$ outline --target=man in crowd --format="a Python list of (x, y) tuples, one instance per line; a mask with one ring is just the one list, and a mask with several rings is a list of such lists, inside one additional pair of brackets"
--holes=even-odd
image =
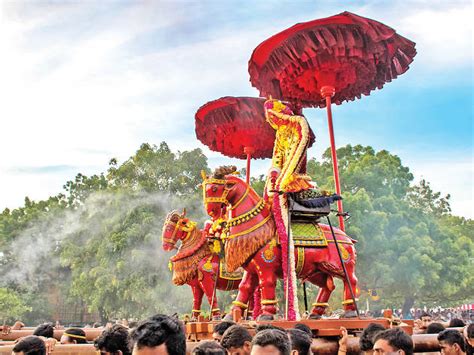
[(463, 329), (463, 335), (465, 339), (466, 343), (466, 348), (467, 346), (466, 353), (469, 355), (474, 355), (474, 323), (471, 323)]
[(131, 355), (130, 346), (130, 340), (128, 330), (127, 328), (119, 324), (115, 324), (109, 328), (106, 328), (104, 331), (94, 342), (96, 349), (100, 351), (104, 355)]
[(60, 342), (62, 344), (86, 344), (87, 342), (86, 338), (86, 334), (83, 329), (79, 328), (70, 328), (66, 330), (65, 331), (61, 337)]
[(232, 326), (235, 325), (235, 322), (229, 321), (223, 321), (215, 325), (212, 336), (213, 340), (220, 342), (225, 331)]
[(418, 320), (415, 321), (415, 326), (414, 333), (417, 334), (425, 333), (428, 326), (432, 321), (432, 315), (426, 312), (422, 312)]
[(288, 335), (284, 332), (278, 329), (267, 329), (261, 331), (256, 334), (252, 341), (252, 346), (251, 355), (288, 355), (292, 354), (290, 341)]
[(226, 351), (225, 350), (218, 342), (214, 341), (205, 341), (200, 343), (193, 349), (192, 354), (195, 355), (226, 355)]
[(54, 336), (54, 329), (52, 324), (50, 323), (44, 323), (35, 328), (33, 335), (40, 336), (42, 336), (46, 338), (53, 338)]
[(456, 330), (451, 330), (447, 329), (438, 334), (437, 338), (439, 342), (441, 349), (441, 355), (465, 355), (466, 347), (464, 339), (460, 332)]
[(402, 330), (398, 328), (392, 328), (378, 333), (374, 340), (374, 355), (387, 355), (392, 354), (396, 352), (400, 355), (412, 355), (414, 350), (414, 346), (411, 337)]
[(238, 325), (233, 325), (224, 332), (222, 337), (221, 344), (226, 350), (228, 355), (250, 355), (251, 349), (252, 336), (250, 334), (247, 329), (242, 326)]
[(37, 336), (32, 335), (25, 337), (21, 340), (13, 347), (12, 351), (14, 355), (46, 355), (46, 346), (43, 340)]
[(132, 355), (186, 355), (186, 338), (183, 325), (177, 318), (159, 314), (140, 322), (132, 332), (131, 337), (133, 345)]
[(307, 355), (311, 354), (310, 351), (312, 340), (310, 336), (304, 331), (297, 329), (288, 329), (288, 334), (290, 339), (291, 347), (292, 352), (294, 352), (298, 355)]

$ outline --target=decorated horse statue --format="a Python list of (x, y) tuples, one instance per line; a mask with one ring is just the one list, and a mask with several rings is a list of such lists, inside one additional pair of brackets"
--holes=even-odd
[[(222, 167), (217, 169), (212, 176), (203, 175), (203, 197), (207, 212), (213, 220), (225, 219), (227, 231), (222, 235), (225, 242), (225, 257), (227, 268), (230, 272), (241, 266), (247, 271), (239, 286), (239, 293), (233, 304), (233, 311), (243, 311), (257, 286), (260, 287), (262, 319), (271, 319), (277, 311), (277, 300), (275, 296), (276, 280), (282, 277), (282, 249), (278, 239), (274, 217), (268, 202), (259, 196), (254, 189), (234, 174), (236, 167)], [(338, 228), (333, 229), (338, 242), (341, 258), (340, 259), (329, 225), (313, 223), (291, 225), (294, 242), (294, 255), (296, 275), (301, 281), (308, 281), (320, 287), (316, 302), (312, 304), (311, 317), (318, 318), (325, 312), (331, 294), (335, 287), (333, 280), (334, 276), (344, 281), (344, 296), (343, 305), (347, 316), (354, 316), (355, 307), (348, 284), (346, 280), (341, 262), (342, 257), (352, 289), (357, 292), (357, 279), (355, 275), (356, 253), (353, 240)]]
[(196, 223), (185, 217), (185, 210), (182, 214), (174, 210), (168, 214), (164, 223), (162, 234), (162, 246), (165, 251), (170, 251), (177, 248), (175, 246), (178, 240), (181, 240), (181, 245), (176, 254), (170, 260), (173, 272), (172, 280), (174, 284), (179, 285), (187, 284), (192, 288), (193, 296), (193, 305), (192, 316), (194, 320), (201, 314), (201, 306), (203, 295), (205, 294), (211, 307), (213, 319), (220, 319), (221, 315), (217, 300), (215, 289), (224, 290), (236, 290), (242, 278), (242, 272), (237, 271), (232, 273), (225, 272), (225, 265), (219, 266), (220, 256), (211, 250), (207, 229), (200, 230), (196, 227)]

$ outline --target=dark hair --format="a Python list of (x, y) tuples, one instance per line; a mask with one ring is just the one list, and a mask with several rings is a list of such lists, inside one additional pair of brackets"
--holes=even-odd
[(432, 315), (431, 314), (426, 312), (422, 312), (419, 317), (419, 319), (422, 319), (424, 317), (430, 317), (431, 319)]
[(291, 350), (297, 350), (299, 355), (300, 354), (307, 355), (311, 347), (312, 340), (310, 336), (309, 336), (307, 332), (297, 329), (288, 329), (288, 333), (290, 338), (291, 346)]
[(111, 353), (116, 353), (120, 350), (125, 355), (129, 355), (131, 354), (129, 333), (127, 328), (118, 324), (112, 325), (112, 327), (105, 329), (99, 337), (94, 340), (94, 346), (99, 350), (104, 350)]
[(23, 352), (26, 355), (46, 355), (46, 347), (44, 341), (37, 336), (33, 335), (25, 337), (16, 344), (15, 345), (12, 350), (15, 353)]
[(258, 333), (261, 331), (269, 329), (276, 329), (281, 331), (286, 332), (286, 329), (270, 324), (261, 324), (257, 326), (255, 330), (257, 334)]
[(291, 346), (290, 341), (288, 335), (284, 332), (278, 329), (266, 329), (261, 331), (256, 334), (252, 341), (253, 346), (257, 345), (263, 347), (267, 346), (272, 345), (278, 349), (281, 355), (290, 355)]
[(33, 335), (46, 337), (47, 338), (53, 338), (54, 336), (54, 329), (52, 324), (50, 323), (45, 323), (36, 327), (33, 333)]
[(217, 324), (216, 324), (213, 330), (214, 333), (217, 333), (222, 336), (227, 329), (236, 324), (235, 322), (231, 321), (223, 321)]
[(214, 341), (204, 341), (202, 342), (201, 342), (193, 349), (192, 354), (201, 355), (226, 355), (226, 350), (218, 343)]
[(434, 322), (430, 324), (429, 324), (427, 328), (426, 329), (426, 334), (437, 334), (443, 331), (445, 328), (442, 323)]
[(360, 350), (363, 351), (368, 351), (373, 349), (374, 341), (375, 336), (380, 332), (385, 330), (385, 327), (380, 324), (376, 323), (370, 323), (363, 331), (360, 336), (359, 341)]
[(462, 320), (458, 318), (452, 318), (448, 326), (449, 327), (464, 327), (466, 325), (463, 320)]
[(472, 323), (467, 326), (466, 334), (467, 332), (467, 337), (470, 339), (474, 338), (474, 323)]
[(176, 318), (161, 314), (157, 314), (139, 323), (136, 328), (132, 331), (131, 336), (134, 346), (139, 349), (143, 347), (155, 347), (164, 343), (169, 354), (180, 355), (186, 355), (186, 338), (183, 326), (183, 324)]
[(246, 328), (240, 325), (233, 325), (227, 329), (224, 333), (220, 343), (225, 349), (229, 349), (232, 347), (237, 348), (241, 348), (246, 341), (250, 342), (252, 341), (252, 337)]
[(458, 344), (462, 351), (464, 352), (466, 348), (466, 345), (464, 339), (462, 335), (459, 331), (455, 330), (451, 330), (447, 329), (438, 334), (437, 338), (439, 342), (443, 341), (449, 344), (450, 345)]
[(69, 328), (62, 334), (65, 335), (69, 338), (69, 341), (74, 341), (78, 344), (83, 344), (87, 343), (86, 337), (86, 333), (82, 329), (78, 328)]
[(398, 328), (392, 328), (394, 329), (389, 329), (381, 332), (376, 335), (374, 339), (374, 346), (377, 341), (381, 339), (386, 340), (389, 345), (393, 348), (397, 350), (403, 350), (406, 355), (412, 355), (413, 353), (414, 347), (412, 338), (408, 335), (402, 330)]
[(313, 333), (311, 329), (308, 325), (302, 323), (298, 323), (294, 325), (294, 329), (297, 329), (306, 332), (312, 339)]

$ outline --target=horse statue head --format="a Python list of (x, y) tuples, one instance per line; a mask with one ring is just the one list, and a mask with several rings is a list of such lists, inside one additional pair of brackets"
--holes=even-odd
[(233, 180), (238, 179), (234, 175), (237, 169), (235, 166), (221, 166), (223, 167), (216, 168), (214, 172), (211, 176), (207, 176), (202, 170), (202, 175), (203, 181), (202, 185), (203, 191), (203, 201), (208, 215), (214, 220), (225, 217), (227, 210), (231, 206), (233, 187), (238, 182)]
[(164, 223), (162, 233), (162, 246), (165, 251), (170, 251), (176, 248), (176, 244), (178, 240), (186, 240), (190, 235), (196, 228), (196, 223), (186, 218), (186, 212), (185, 208), (181, 214), (175, 210), (168, 214)]

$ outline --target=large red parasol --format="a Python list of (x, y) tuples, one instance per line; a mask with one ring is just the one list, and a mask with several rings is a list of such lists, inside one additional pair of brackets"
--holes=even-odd
[[(275, 130), (265, 121), (264, 104), (265, 100), (260, 98), (246, 97), (233, 97), (227, 96), (207, 103), (198, 109), (195, 116), (195, 129), (197, 138), (212, 150), (217, 151), (229, 157), (243, 159), (247, 158), (247, 182), (249, 182), (250, 170), (250, 158), (272, 158), (273, 148), (275, 140)], [(314, 135), (311, 131), (311, 145), (314, 141)]]
[[(341, 194), (331, 112), (331, 101), (337, 104), (366, 95), (407, 71), (416, 54), (415, 43), (399, 35), (391, 28), (379, 22), (350, 13), (345, 12), (338, 15), (295, 25), (271, 37), (260, 44), (254, 51), (249, 62), (250, 80), (253, 86), (260, 90), (261, 96), (273, 96), (304, 107), (327, 107), (328, 119), (336, 192)], [(338, 210), (342, 215), (342, 202), (338, 200)], [(339, 216), (340, 226), (344, 231), (343, 217)]]

